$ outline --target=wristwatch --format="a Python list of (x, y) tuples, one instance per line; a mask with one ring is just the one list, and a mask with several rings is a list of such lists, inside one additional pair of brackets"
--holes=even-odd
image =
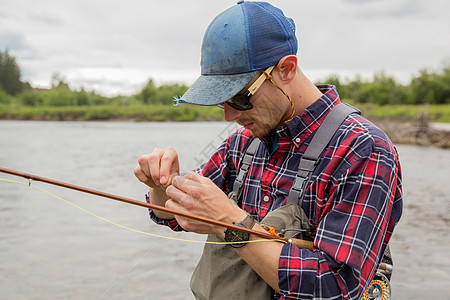
[[(231, 243), (230, 245), (235, 248), (239, 248), (242, 247), (248, 243), (243, 243), (249, 241), (249, 237), (250, 237), (249, 233), (240, 231), (238, 230), (230, 229), (226, 229), (224, 233), (225, 233), (225, 241)], [(247, 215), (245, 219), (240, 222), (236, 224), (233, 222), (236, 226), (245, 227), (243, 228), (251, 229), (254, 225), (256, 221), (254, 219), (251, 215)]]

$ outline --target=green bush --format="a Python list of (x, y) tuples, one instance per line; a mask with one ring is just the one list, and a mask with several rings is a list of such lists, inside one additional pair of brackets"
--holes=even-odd
[(22, 105), (29, 106), (39, 106), (43, 104), (44, 102), (43, 95), (38, 92), (37, 92), (30, 90), (25, 90), (17, 96), (17, 97)]
[(11, 104), (13, 102), (14, 98), (14, 97), (6, 93), (4, 90), (0, 89), (0, 104)]
[(48, 90), (42, 92), (43, 102), (44, 105), (49, 106), (72, 106), (76, 105), (77, 99), (77, 98), (74, 92), (72, 92), (69, 88), (65, 86), (60, 86), (62, 87), (59, 87)]

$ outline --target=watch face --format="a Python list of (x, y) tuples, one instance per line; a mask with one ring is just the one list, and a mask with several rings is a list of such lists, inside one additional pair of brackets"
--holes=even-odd
[[(225, 241), (230, 242), (240, 242), (249, 241), (249, 233), (244, 232), (236, 230), (231, 229), (227, 229), (225, 232)], [(230, 244), (234, 247), (241, 247), (247, 244), (245, 243), (237, 243), (235, 244)]]

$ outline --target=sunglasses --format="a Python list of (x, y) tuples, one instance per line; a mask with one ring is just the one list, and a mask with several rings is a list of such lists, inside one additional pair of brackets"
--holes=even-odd
[(263, 71), (263, 72), (258, 78), (248, 89), (248, 90), (241, 94), (237, 94), (233, 97), (227, 101), (217, 105), (219, 107), (223, 109), (225, 103), (236, 110), (243, 111), (249, 110), (253, 108), (253, 106), (250, 99), (256, 92), (264, 82), (267, 79), (271, 78), (270, 74), (275, 66), (272, 66)]

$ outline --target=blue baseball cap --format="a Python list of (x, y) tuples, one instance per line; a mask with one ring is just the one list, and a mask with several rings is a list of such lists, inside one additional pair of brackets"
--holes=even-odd
[(219, 14), (209, 25), (204, 35), (201, 53), (201, 75), (181, 98), (176, 99), (177, 104), (215, 105), (225, 102), (242, 90), (251, 80), (259, 70), (277, 64), (282, 57), (289, 55), (296, 55), (298, 46), (295, 34), (295, 25), (292, 19), (286, 17), (281, 10), (265, 2), (249, 2), (239, 1), (236, 5)]

